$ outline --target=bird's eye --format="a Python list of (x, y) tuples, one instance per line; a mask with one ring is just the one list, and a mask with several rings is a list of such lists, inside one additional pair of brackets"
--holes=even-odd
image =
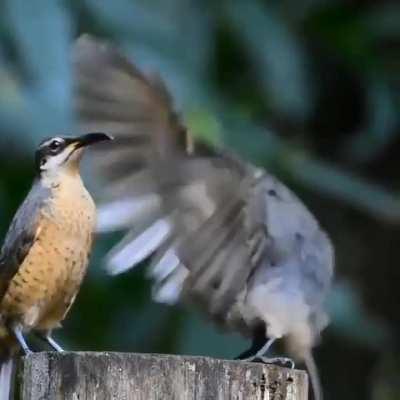
[(61, 145), (61, 142), (57, 140), (53, 140), (49, 145), (50, 150), (53, 150), (54, 151), (59, 149)]

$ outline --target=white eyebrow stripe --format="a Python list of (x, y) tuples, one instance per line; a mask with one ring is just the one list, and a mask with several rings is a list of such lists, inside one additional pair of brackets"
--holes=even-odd
[(55, 140), (57, 140), (62, 143), (63, 141), (64, 143), (64, 139), (60, 137), (55, 137), (51, 138), (47, 140), (40, 145), (40, 147), (44, 147), (48, 145)]

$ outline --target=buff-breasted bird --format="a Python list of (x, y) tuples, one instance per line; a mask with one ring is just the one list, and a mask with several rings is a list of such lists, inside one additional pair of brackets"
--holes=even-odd
[(14, 217), (4, 241), (0, 256), (0, 400), (8, 400), (11, 390), (12, 363), (13, 357), (21, 347), (26, 354), (31, 352), (23, 335), (30, 331), (34, 331), (44, 338), (57, 352), (63, 350), (51, 337), (52, 330), (60, 326), (74, 301), (86, 272), (91, 251), (96, 219), (96, 208), (91, 196), (83, 184), (79, 169), (80, 161), (86, 146), (110, 139), (108, 135), (101, 133), (92, 133), (77, 137), (55, 137), (42, 141), (36, 152), (36, 168), (37, 174), (31, 190)]

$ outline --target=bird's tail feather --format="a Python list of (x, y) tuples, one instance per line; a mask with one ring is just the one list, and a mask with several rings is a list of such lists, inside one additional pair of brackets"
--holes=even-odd
[(0, 400), (13, 400), (13, 388), (14, 366), (14, 359), (11, 357), (0, 361)]
[(308, 372), (310, 379), (313, 395), (314, 400), (323, 400), (323, 395), (319, 372), (314, 358), (310, 350), (307, 355), (304, 358), (304, 362)]

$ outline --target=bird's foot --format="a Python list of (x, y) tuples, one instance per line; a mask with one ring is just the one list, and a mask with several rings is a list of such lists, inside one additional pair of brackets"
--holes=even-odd
[(27, 356), (28, 356), (34, 353), (33, 351), (28, 348), (24, 348), (23, 351), (24, 351), (24, 355)]
[(250, 360), (256, 362), (256, 360), (260, 360), (262, 362), (266, 364), (278, 364), (285, 367), (289, 367), (290, 369), (294, 369), (295, 367), (295, 363), (292, 359), (285, 357), (271, 357), (273, 358), (262, 356), (255, 356), (253, 360)]

